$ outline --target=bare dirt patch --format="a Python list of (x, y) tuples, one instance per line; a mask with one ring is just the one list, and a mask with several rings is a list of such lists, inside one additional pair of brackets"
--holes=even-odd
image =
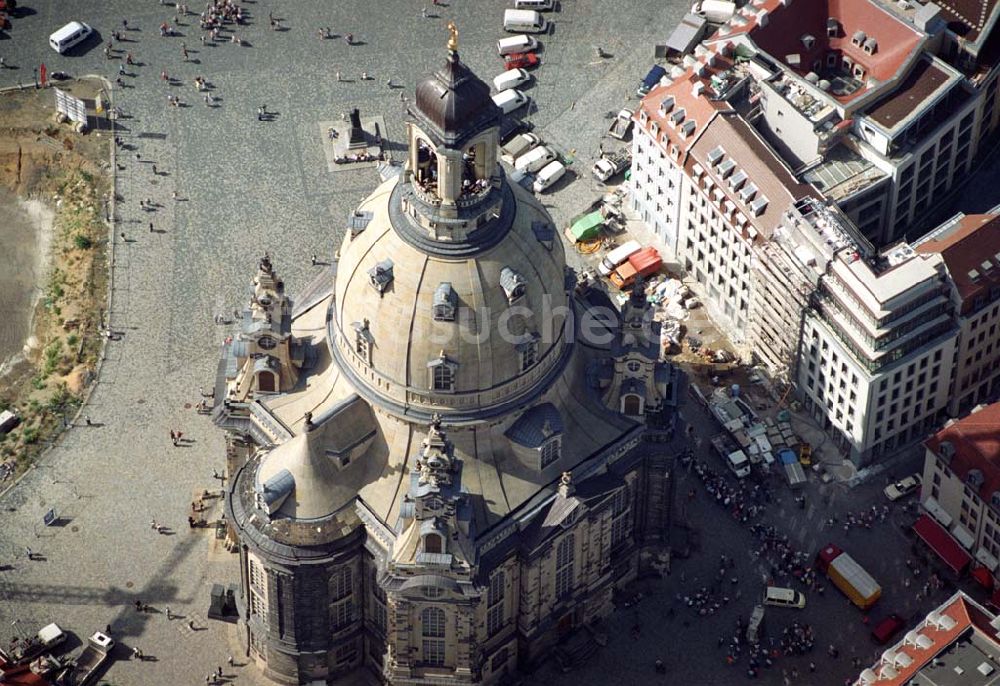
[[(54, 117), (54, 95), (51, 90), (30, 90), (0, 94), (0, 184), (25, 202), (44, 204), (53, 215), (50, 231), (39, 230), (39, 249), (47, 254), (47, 265), (42, 282), (35, 285), (41, 293), (34, 308), (29, 337), (21, 360), (9, 366), (0, 380), (0, 409), (15, 409), (22, 423), (7, 435), (0, 435), (0, 483), (26, 468), (43, 448), (51, 443), (74, 415), (94, 375), (101, 349), (101, 319), (107, 292), (107, 226), (104, 220), (112, 185), (109, 156), (112, 137), (106, 132), (77, 133), (70, 124), (58, 124)], [(102, 85), (94, 80), (60, 84), (60, 88), (88, 100), (94, 97)]]

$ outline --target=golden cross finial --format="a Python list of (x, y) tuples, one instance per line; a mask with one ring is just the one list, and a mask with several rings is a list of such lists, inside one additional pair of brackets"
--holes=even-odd
[(450, 20), (447, 25), (450, 35), (447, 46), (450, 51), (456, 52), (458, 49), (458, 30), (456, 25)]

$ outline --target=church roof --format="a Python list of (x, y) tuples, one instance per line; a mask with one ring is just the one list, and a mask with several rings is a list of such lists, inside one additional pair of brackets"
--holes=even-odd
[(557, 408), (552, 403), (542, 403), (527, 410), (511, 427), (505, 435), (514, 442), (529, 448), (536, 448), (541, 446), (549, 437), (562, 432), (564, 428), (562, 419)]
[(501, 112), (490, 97), (490, 88), (460, 61), (457, 51), (449, 51), (448, 57), (442, 68), (421, 80), (416, 87), (414, 108), (410, 113), (425, 123), (433, 124), (430, 134), (436, 134), (442, 142), (453, 145), (474, 134), (489, 125), (499, 124)]

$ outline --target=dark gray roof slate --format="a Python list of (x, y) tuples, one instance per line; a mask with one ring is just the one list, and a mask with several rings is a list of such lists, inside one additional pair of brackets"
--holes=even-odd
[(542, 403), (526, 410), (507, 431), (505, 435), (512, 441), (528, 448), (538, 448), (552, 435), (562, 433), (564, 425), (558, 409), (552, 403)]

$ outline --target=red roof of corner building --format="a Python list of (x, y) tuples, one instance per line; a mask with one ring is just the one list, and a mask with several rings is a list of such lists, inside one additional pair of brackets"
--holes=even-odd
[[(764, 0), (745, 6), (753, 10), (747, 26), (731, 33), (746, 32), (758, 47), (803, 77), (812, 70), (811, 64), (817, 59), (825, 61), (826, 54), (831, 50), (850, 57), (852, 61), (865, 67), (868, 77), (883, 83), (899, 75), (918, 53), (925, 34), (869, 0), (794, 0), (786, 5), (782, 0)], [(863, 48), (852, 43), (852, 38), (857, 31), (864, 31), (866, 38), (875, 38), (878, 46), (874, 54), (867, 54)], [(830, 95), (845, 105), (867, 93), (868, 89), (862, 88), (853, 93), (841, 97)], [(836, 36), (827, 37), (827, 18), (837, 19), (841, 27)], [(784, 58), (791, 54), (799, 54), (801, 66), (796, 69), (789, 66)], [(801, 39), (807, 34), (815, 38), (812, 47), (807, 49)], [(762, 9), (767, 12), (766, 25), (761, 27), (759, 13)], [(717, 36), (728, 35), (724, 27)]]
[[(871, 672), (879, 679), (867, 682), (862, 676), (853, 682), (855, 686), (872, 683), (882, 686), (904, 686), (936, 657), (942, 654), (968, 632), (975, 631), (981, 639), (1000, 648), (1000, 644), (995, 637), (996, 630), (990, 626), (993, 616), (963, 593), (959, 592), (934, 611), (916, 628), (908, 632), (902, 640), (884, 652), (879, 662), (869, 667), (862, 673)], [(925, 645), (929, 638), (930, 644), (923, 648), (918, 642), (918, 636), (927, 637), (922, 641)], [(952, 626), (947, 626), (938, 618), (948, 617), (945, 621)], [(887, 656), (894, 657), (895, 663), (888, 661)], [(937, 617), (931, 621), (936, 612)]]
[(978, 410), (942, 429), (925, 441), (925, 447), (936, 454), (940, 454), (940, 443), (947, 441), (954, 446), (954, 454), (948, 466), (964, 483), (970, 469), (979, 469), (985, 478), (979, 493), (987, 497), (995, 491), (1000, 491), (1000, 403), (993, 403)]
[[(924, 242), (916, 247), (918, 253), (941, 253), (953, 281), (962, 299), (962, 314), (970, 311), (977, 296), (988, 292), (990, 288), (1000, 286), (1000, 215), (977, 214), (964, 216), (955, 227), (937, 239)], [(969, 272), (974, 270), (978, 275), (975, 282)], [(983, 262), (989, 263), (990, 268), (986, 269)]]
[[(667, 149), (667, 143), (676, 145), (685, 153), (701, 134), (717, 112), (732, 111), (732, 107), (726, 102), (721, 100), (712, 100), (704, 95), (695, 95), (693, 90), (696, 83), (703, 83), (709, 93), (711, 76), (725, 71), (732, 67), (732, 61), (717, 51), (699, 58), (699, 64), (705, 65), (705, 77), (699, 77), (693, 70), (698, 67), (686, 68), (683, 75), (672, 79), (672, 83), (652, 89), (641, 101), (639, 109), (647, 114), (648, 120), (644, 127), (648, 132), (652, 123), (656, 122), (659, 127), (659, 133), (653, 136), (663, 149)], [(685, 110), (685, 121), (694, 121), (696, 125), (695, 131), (685, 138), (681, 136), (679, 128), (668, 124), (670, 113), (681, 108)], [(660, 105), (669, 95), (674, 97), (673, 109), (665, 115), (660, 114)], [(714, 54), (715, 66), (710, 66), (707, 61)], [(642, 126), (638, 119), (638, 111), (635, 118), (638, 125)]]

